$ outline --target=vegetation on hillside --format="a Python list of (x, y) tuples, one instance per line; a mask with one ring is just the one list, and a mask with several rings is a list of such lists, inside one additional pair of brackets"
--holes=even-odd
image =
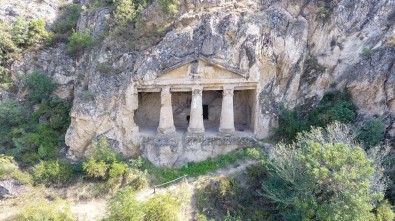
[(11, 99), (7, 99), (0, 101), (0, 121), (3, 125), (0, 129), (0, 138), (1, 152), (5, 153), (26, 164), (32, 164), (42, 160), (56, 159), (59, 154), (60, 147), (64, 146), (64, 138), (65, 132), (70, 122), (70, 118), (69, 113), (71, 106), (69, 101), (62, 100), (50, 94), (55, 90), (56, 85), (51, 78), (38, 72), (36, 72), (27, 76), (24, 80), (25, 87), (28, 93), (26, 97), (26, 102), (21, 102)]

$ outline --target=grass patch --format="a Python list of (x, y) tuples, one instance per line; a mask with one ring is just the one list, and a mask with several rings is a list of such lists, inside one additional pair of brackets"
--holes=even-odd
[(167, 182), (175, 179), (184, 175), (186, 175), (189, 177), (195, 177), (209, 173), (221, 168), (224, 168), (235, 163), (240, 160), (251, 159), (256, 159), (256, 151), (250, 151), (257, 148), (248, 148), (246, 149), (233, 151), (225, 155), (221, 155), (215, 158), (210, 158), (204, 161), (200, 162), (191, 162), (187, 164), (180, 168), (172, 169), (163, 168), (159, 168), (154, 165), (147, 160), (144, 160), (141, 169), (147, 170), (149, 174), (153, 176), (154, 183), (159, 184)]

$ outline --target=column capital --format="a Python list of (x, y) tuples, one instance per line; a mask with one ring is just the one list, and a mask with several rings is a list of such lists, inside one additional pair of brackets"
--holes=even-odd
[(197, 86), (193, 86), (192, 89), (192, 94), (195, 95), (202, 95), (203, 88), (204, 87), (199, 85)]
[(224, 86), (223, 89), (223, 95), (226, 96), (233, 96), (234, 92), (234, 87), (232, 86)]

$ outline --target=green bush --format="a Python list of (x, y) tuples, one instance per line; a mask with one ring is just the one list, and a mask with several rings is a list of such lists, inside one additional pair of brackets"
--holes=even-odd
[(356, 115), (356, 106), (352, 103), (350, 95), (346, 92), (334, 92), (325, 94), (321, 101), (319, 103), (317, 107), (310, 113), (308, 117), (308, 125), (322, 127), (324, 127), (336, 121), (343, 123), (351, 123), (355, 121)]
[(384, 140), (385, 133), (386, 131), (386, 125), (384, 124), (382, 119), (370, 119), (372, 120), (367, 120), (359, 131), (357, 138), (364, 145), (366, 149), (369, 149), (379, 144)]
[(310, 132), (305, 132), (299, 136), (295, 143), (288, 146), (279, 145), (269, 151), (269, 156), (265, 162), (265, 167), (268, 172), (266, 177), (262, 181), (262, 187), (263, 195), (277, 204), (284, 218), (288, 220), (332, 220), (334, 216), (339, 220), (373, 220), (374, 216), (371, 212), (374, 208), (374, 203), (383, 199), (385, 187), (380, 157), (378, 153), (367, 156), (363, 148), (356, 145), (350, 135), (350, 129), (343, 125), (335, 124), (327, 127), (327, 129), (315, 128)]
[(51, 29), (54, 34), (52, 37), (51, 42), (53, 44), (60, 42), (67, 42), (68, 39), (76, 28), (77, 23), (80, 17), (81, 11), (82, 11), (81, 6), (80, 4), (68, 4), (60, 8), (60, 14), (55, 22), (52, 24)]
[(95, 159), (91, 158), (88, 161), (83, 163), (83, 169), (87, 174), (88, 176), (92, 178), (107, 179), (108, 168), (109, 166), (108, 164), (102, 161), (96, 161)]
[(52, 78), (45, 75), (39, 72), (32, 72), (34, 73), (27, 75), (24, 79), (25, 88), (26, 86), (30, 92), (26, 95), (27, 100), (31, 103), (34, 104), (40, 103), (43, 101), (48, 101), (50, 96), (52, 93), (57, 87), (55, 83)]
[(28, 117), (28, 112), (25, 107), (24, 107), (15, 100), (9, 99), (3, 99), (5, 100), (0, 100), (0, 125), (2, 125), (2, 127), (0, 130), (4, 130), (19, 125), (25, 121)]
[(90, 35), (89, 31), (87, 30), (86, 30), (82, 32), (73, 32), (71, 36), (68, 39), (68, 46), (67, 44), (68, 49), (67, 49), (69, 53), (75, 55), (81, 52), (85, 49), (93, 45), (94, 42)]
[(40, 18), (33, 20), (27, 21), (20, 17), (16, 21), (12, 29), (13, 40), (18, 46), (26, 48), (32, 46), (37, 45), (44, 42), (49, 38), (49, 34), (46, 30), (45, 28), (46, 24), (44, 20)]
[(309, 130), (313, 126), (324, 127), (334, 122), (349, 123), (353, 123), (356, 118), (356, 106), (352, 103), (350, 95), (346, 92), (337, 92), (326, 93), (322, 99), (315, 108), (309, 111), (305, 111), (306, 108), (302, 107), (296, 107), (294, 111), (283, 109), (280, 113), (278, 122), (280, 123), (276, 131), (276, 136), (280, 138), (284, 138), (285, 140), (290, 141), (295, 138), (298, 133)]
[(135, 221), (144, 220), (144, 215), (143, 204), (137, 201), (135, 195), (134, 189), (131, 187), (127, 187), (120, 190), (113, 198), (110, 202), (108, 209), (109, 217), (104, 220), (109, 221), (116, 221), (131, 220)]
[(301, 120), (298, 119), (296, 111), (291, 111), (286, 109), (282, 109), (279, 115), (278, 121), (279, 125), (276, 129), (276, 134), (277, 136), (285, 138), (287, 140), (291, 140), (296, 137), (297, 134), (303, 131), (308, 129), (307, 123), (305, 121)]
[[(224, 220), (225, 216), (229, 220), (252, 220), (256, 221), (261, 220), (279, 220), (277, 219), (273, 219), (277, 213), (273, 205), (268, 200), (262, 200), (262, 197), (258, 194), (260, 190), (260, 180), (255, 184), (253, 180), (257, 180), (260, 178), (257, 166), (250, 170), (258, 173), (257, 174), (253, 174), (254, 178), (251, 178), (252, 174), (248, 172), (248, 183), (245, 182), (246, 174), (241, 174), (236, 177), (222, 177), (208, 180), (204, 183), (199, 185), (199, 187), (195, 192), (195, 202), (197, 210), (200, 214), (200, 219), (205, 220)], [(263, 167), (260, 165), (259, 170)]]
[(71, 165), (57, 161), (41, 161), (41, 162), (33, 167), (32, 172), (33, 180), (35, 184), (41, 184), (59, 186), (69, 183), (73, 176)]
[(111, 221), (129, 220), (138, 221), (146, 221), (150, 220), (161, 221), (173, 221), (180, 220), (179, 216), (182, 203), (184, 203), (182, 198), (176, 193), (157, 194), (152, 197), (144, 202), (138, 202), (136, 199), (134, 189), (131, 187), (127, 187), (120, 190), (114, 197), (110, 202), (108, 210), (109, 216), (104, 220)]
[(179, 216), (180, 212), (181, 203), (178, 199), (171, 195), (172, 194), (166, 193), (168, 194), (158, 194), (148, 200), (144, 205), (143, 209), (145, 213), (144, 220), (167, 221), (174, 220), (172, 221), (181, 220)]
[(138, 191), (138, 190), (142, 190), (148, 187), (149, 185), (148, 175), (147, 171), (142, 171), (135, 169), (131, 169), (128, 173), (128, 174), (126, 182), (130, 186), (135, 190)]
[(362, 53), (360, 55), (363, 57), (368, 57), (372, 56), (373, 52), (371, 48), (363, 48)]
[(395, 219), (395, 213), (394, 213), (392, 205), (386, 200), (382, 202), (381, 202), (377, 208), (376, 209), (376, 221), (391, 221)]
[(114, 17), (114, 21), (119, 25), (123, 25), (129, 22), (130, 22), (134, 21), (139, 13), (139, 10), (134, 0), (120, 0), (116, 1), (116, 7), (113, 13)]
[(33, 199), (35, 200), (25, 207), (26, 208), (21, 209), (19, 214), (12, 218), (12, 220), (29, 221), (74, 221), (78, 218), (71, 212), (71, 208), (69, 204), (65, 201), (58, 199), (53, 202), (49, 202), (44, 199)]
[[(70, 123), (70, 118), (69, 113), (71, 106), (70, 102), (61, 100), (53, 96), (48, 102), (41, 103), (38, 109), (28, 116), (25, 121), (10, 128), (3, 128), (3, 130), (0, 134), (4, 150), (3, 151), (13, 156), (17, 159), (29, 164), (36, 163), (39, 159), (46, 160), (55, 159), (59, 154), (58, 147), (64, 146), (64, 135)], [(31, 108), (24, 106), (26, 109)]]
[(159, 5), (160, 5), (162, 10), (167, 13), (173, 14), (173, 15), (177, 13), (179, 8), (180, 2), (179, 0), (158, 0)]
[(20, 170), (13, 157), (0, 154), (0, 180), (8, 178), (12, 178), (17, 180), (22, 184), (27, 184), (31, 183), (31, 175)]
[(106, 180), (108, 185), (112, 187), (118, 183), (119, 183), (119, 180), (124, 179), (124, 175), (126, 175), (129, 173), (128, 164), (122, 161), (121, 155), (111, 149), (109, 145), (105, 139), (101, 139), (98, 144), (94, 146), (94, 152), (92, 156), (88, 161), (83, 163), (83, 169), (90, 178)]

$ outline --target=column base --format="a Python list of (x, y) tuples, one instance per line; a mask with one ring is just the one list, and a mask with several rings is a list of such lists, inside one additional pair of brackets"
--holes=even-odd
[(205, 132), (206, 131), (202, 128), (192, 128), (188, 127), (188, 130), (187, 130), (189, 134), (204, 134)]
[(220, 128), (219, 131), (218, 135), (223, 136), (229, 137), (234, 135), (235, 131), (235, 129), (234, 128), (230, 129), (226, 128)]
[(175, 127), (170, 127), (166, 128), (158, 128), (157, 130), (158, 134), (164, 135), (167, 134), (172, 134), (176, 133), (176, 131)]

